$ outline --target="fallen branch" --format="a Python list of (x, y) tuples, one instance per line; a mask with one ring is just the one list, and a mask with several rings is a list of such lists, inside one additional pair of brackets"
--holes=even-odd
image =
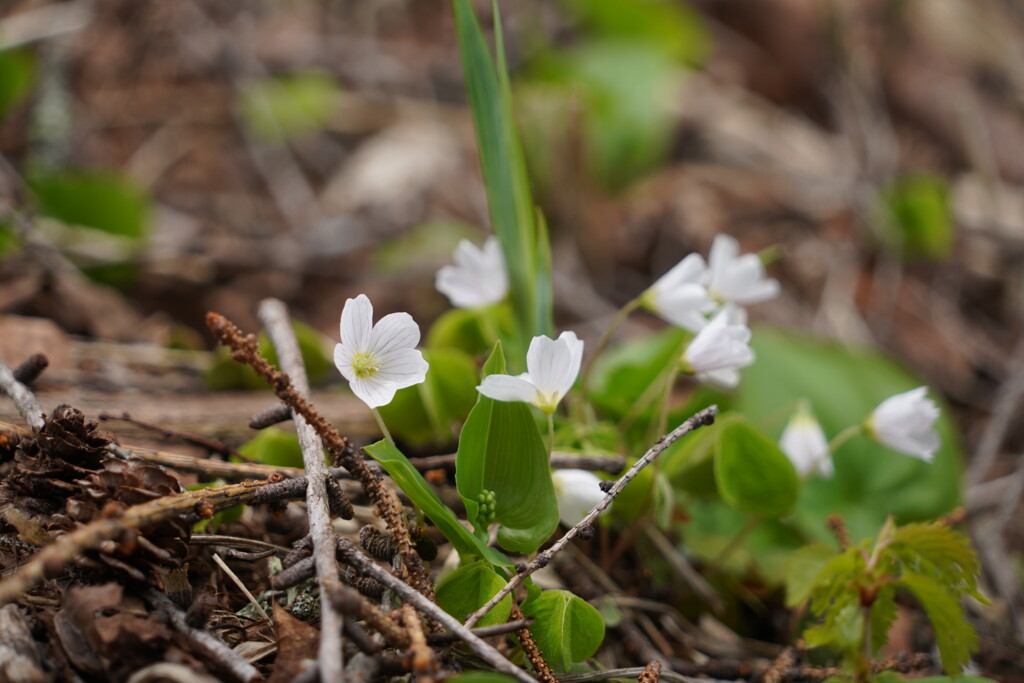
[(43, 429), (45, 412), (33, 393), (25, 385), (18, 381), (10, 368), (0, 361), (0, 390), (10, 397), (24, 420), (32, 429), (37, 431)]
[(512, 663), (495, 648), (480, 638), (457, 620), (403, 581), (378, 565), (355, 544), (347, 539), (338, 538), (338, 551), (344, 561), (354, 567), (359, 571), (383, 584), (412, 606), (431, 617), (456, 634), (479, 656), (501, 673), (507, 674), (524, 683), (535, 683), (534, 679), (526, 672)]
[(185, 492), (171, 496), (166, 496), (128, 508), (121, 514), (115, 517), (99, 519), (61, 536), (37, 552), (29, 561), (0, 583), (0, 605), (13, 601), (49, 576), (57, 575), (78, 556), (97, 547), (105, 541), (119, 538), (125, 531), (155, 524), (174, 517), (194, 514), (200, 517), (210, 517), (218, 511), (240, 504), (264, 504), (304, 496), (306, 485), (305, 479), (291, 479), (278, 482), (246, 482), (218, 487)]
[[(321, 613), (321, 634), (318, 652), (318, 664), (321, 682), (333, 683), (344, 681), (344, 664), (342, 634), (345, 618), (335, 607), (327, 595), (326, 584), (339, 578), (336, 554), (336, 538), (332, 525), (326, 486), (327, 473), (321, 440), (303, 417), (293, 410), (293, 418), (301, 447), (307, 479), (306, 497), (309, 525), (309, 534), (313, 542), (313, 553), (320, 595)], [(266, 299), (258, 306), (259, 317), (276, 349), (282, 367), (288, 374), (296, 391), (304, 398), (309, 392), (308, 381), (297, 341), (285, 305), (277, 299)]]
[(473, 626), (507, 595), (511, 593), (523, 580), (542, 568), (576, 536), (584, 529), (590, 529), (598, 516), (611, 505), (617, 495), (636, 477), (638, 473), (680, 437), (702, 426), (713, 424), (718, 408), (713, 405), (695, 414), (663, 437), (655, 444), (621, 477), (613, 483), (602, 482), (611, 486), (602, 487), (606, 492), (606, 496), (578, 523), (571, 528), (554, 544), (548, 549), (538, 554), (535, 559), (521, 568), (498, 593), (479, 609), (467, 617), (465, 624), (468, 628)]

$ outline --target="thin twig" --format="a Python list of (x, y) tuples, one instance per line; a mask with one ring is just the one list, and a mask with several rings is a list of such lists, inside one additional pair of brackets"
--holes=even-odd
[[(593, 681), (600, 681), (618, 678), (637, 678), (645, 671), (646, 667), (630, 667), (626, 668), (611, 669), (583, 674), (576, 674), (559, 677), (558, 682), (563, 683), (589, 683)], [(661, 670), (659, 679), (673, 683), (733, 683), (730, 681), (702, 677), (698, 678), (682, 675), (669, 670)]]
[(983, 433), (966, 473), (965, 480), (968, 489), (981, 483), (997, 457), (1008, 429), (1018, 411), (1017, 408), (1024, 396), (1024, 341), (1020, 341), (1013, 355), (1016, 360), (1010, 376), (1001, 386), (993, 401), (993, 412)]
[(253, 463), (252, 459), (223, 441), (196, 434), (171, 429), (133, 418), (128, 412), (122, 412), (121, 416), (107, 413), (100, 413), (98, 417), (99, 421), (119, 421), (134, 425), (144, 430), (155, 432), (165, 439), (172, 440), (178, 440), (204, 449), (211, 452), (238, 458), (246, 462)]
[(338, 549), (345, 562), (391, 589), (404, 600), (431, 617), (456, 634), (478, 655), (494, 667), (498, 672), (510, 675), (524, 683), (535, 683), (534, 679), (506, 658), (492, 646), (487, 643), (462, 624), (416, 590), (378, 565), (355, 544), (345, 538), (338, 538)]
[[(293, 418), (300, 442), (308, 482), (306, 496), (310, 536), (313, 542), (313, 553), (320, 593), (321, 613), (321, 634), (318, 655), (321, 682), (330, 683), (344, 681), (344, 670), (342, 632), (344, 617), (334, 606), (328, 597), (325, 583), (339, 578), (336, 556), (336, 537), (332, 525), (326, 487), (327, 469), (324, 461), (322, 444), (315, 431), (302, 416), (293, 410)], [(296, 391), (303, 397), (308, 396), (309, 388), (300, 350), (285, 305), (277, 299), (266, 299), (260, 303), (258, 311), (260, 319), (275, 347), (282, 367), (288, 374)]]
[(217, 553), (213, 553), (212, 556), (215, 562), (228, 577), (242, 592), (249, 601), (261, 618), (267, 621), (271, 621), (270, 617), (259, 603), (258, 601), (241, 580), (230, 568)]
[(590, 527), (599, 515), (611, 505), (615, 498), (638, 474), (645, 467), (669, 446), (682, 436), (702, 426), (713, 424), (718, 408), (712, 405), (689, 418), (654, 444), (626, 473), (607, 488), (605, 497), (579, 522), (570, 529), (554, 544), (517, 572), (503, 588), (482, 607), (467, 617), (464, 625), (471, 627), (475, 624), (526, 578), (549, 563), (551, 559), (567, 545), (582, 529)]
[(44, 425), (44, 418), (45, 412), (32, 392), (23, 384), (16, 379), (11, 369), (5, 364), (0, 361), (0, 389), (11, 398), (25, 422), (34, 430), (41, 430)]
[(306, 480), (292, 479), (274, 483), (247, 482), (186, 492), (157, 499), (127, 508), (119, 516), (99, 519), (59, 537), (50, 544), (39, 550), (33, 558), (0, 583), (0, 605), (17, 599), (48, 576), (55, 575), (82, 553), (97, 547), (105, 541), (119, 538), (126, 531), (158, 523), (171, 518), (196, 513), (203, 517), (211, 516), (218, 511), (240, 504), (263, 504), (305, 495)]
[[(534, 623), (533, 618), (523, 618), (504, 623), (481, 627), (472, 629), (472, 633), (482, 638), (504, 635), (528, 627)], [(459, 641), (460, 637), (458, 634), (451, 632), (430, 633), (427, 637), (428, 642), (435, 645), (445, 644)]]
[(295, 390), (288, 375), (275, 369), (259, 354), (255, 335), (243, 335), (239, 329), (224, 316), (215, 312), (209, 312), (206, 317), (207, 325), (221, 343), (232, 348), (232, 358), (253, 368), (273, 389), (278, 398), (287, 404), (311, 425), (335, 459), (360, 481), (397, 543), (405, 567), (411, 575), (412, 585), (426, 596), (433, 598), (433, 585), (423, 564), (415, 550), (403, 517), (401, 505), (395, 492), (385, 484), (379, 470), (370, 468), (347, 439), (325, 420), (306, 398)]
[(179, 608), (165, 595), (154, 589), (150, 588), (145, 591), (146, 599), (167, 615), (173, 628), (187, 637), (210, 658), (232, 675), (234, 679), (247, 683), (263, 679), (257, 669), (224, 643), (205, 630), (194, 628), (187, 624), (185, 613)]

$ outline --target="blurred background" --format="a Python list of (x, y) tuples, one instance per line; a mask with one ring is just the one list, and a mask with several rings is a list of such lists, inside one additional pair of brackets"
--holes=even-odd
[[(519, 0), (501, 5), (517, 112), (536, 194), (550, 225), (554, 252), (556, 322), (593, 341), (618, 309), (689, 252), (706, 252), (716, 233), (735, 235), (747, 251), (763, 251), (784, 295), (752, 311), (753, 321), (892, 354), (949, 402), (969, 458), (964, 496), (970, 515), (997, 512), (980, 550), (1009, 609), (1019, 600), (1020, 577), (1012, 558), (1024, 542), (1014, 524), (1024, 479), (1016, 464), (1024, 442), (1019, 403), (1024, 392), (1024, 115), (1024, 5), (1014, 0), (560, 0)], [(267, 399), (207, 399), (205, 388), (242, 389), (250, 379), (215, 364), (201, 317), (212, 309), (255, 331), (258, 300), (279, 296), (310, 329), (334, 340), (344, 299), (363, 292), (384, 312), (409, 310), (424, 329), (450, 306), (433, 287), (435, 273), (462, 237), (482, 243), (488, 218), (449, 4), (441, 1), (216, 0), (1, 0), (0, 16), (0, 360), (13, 365), (38, 350), (48, 353), (52, 368), (38, 387), (45, 406), (66, 399), (88, 411), (127, 403), (121, 391), (149, 392), (132, 415), (220, 436), (246, 435), (245, 419)], [(317, 402), (351, 434), (370, 434), (376, 428), (361, 405), (333, 391)], [(328, 359), (310, 372), (322, 385), (341, 383)], [(639, 314), (624, 335), (664, 325)], [(477, 2), (478, 15), (490, 27), (491, 3)], [(0, 418), (15, 422), (14, 409), (3, 401)], [(1014, 649), (988, 656), (1018, 658)]]

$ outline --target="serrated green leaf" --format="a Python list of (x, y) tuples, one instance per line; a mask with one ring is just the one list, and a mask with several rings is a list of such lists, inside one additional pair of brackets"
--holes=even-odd
[(910, 572), (905, 570), (899, 578), (899, 584), (910, 590), (922, 605), (933, 627), (944, 671), (950, 674), (959, 674), (970, 659), (970, 654), (978, 648), (979, 642), (973, 627), (966, 619), (961, 602), (960, 593), (937, 581), (932, 576)]
[[(462, 428), (456, 460), (456, 486), (466, 505), (468, 518), (481, 532), (478, 516), (480, 496), (485, 490), (494, 494), (494, 514), (487, 522), (498, 523), (498, 543), (508, 550), (525, 554), (535, 551), (558, 526), (558, 509), (545, 446), (529, 407), (524, 403), (496, 401), (481, 395)], [(484, 374), (503, 373), (505, 368), (502, 350), (499, 342), (484, 368)]]
[(812, 544), (793, 553), (787, 560), (785, 572), (786, 606), (791, 608), (799, 605), (809, 598), (812, 592), (818, 584), (818, 578), (822, 571), (831, 560), (838, 555), (835, 549), (822, 544)]
[(776, 443), (764, 435), (751, 424), (738, 416), (731, 416), (728, 420), (722, 421), (715, 427), (718, 437), (716, 445), (714, 469), (718, 489), (724, 500), (734, 507), (749, 514), (767, 517), (780, 517), (788, 513), (796, 502), (800, 487), (800, 481), (792, 464)]
[(364, 451), (380, 463), (405, 494), (430, 520), (452, 544), (463, 558), (480, 557), (497, 566), (511, 566), (511, 561), (497, 550), (490, 548), (461, 524), (453, 511), (444, 504), (415, 467), (397, 448), (394, 444), (386, 440), (382, 440), (374, 444), (364, 447)]
[(856, 592), (846, 591), (837, 594), (836, 600), (825, 613), (823, 622), (805, 630), (804, 639), (808, 647), (826, 646), (848, 658), (859, 650), (864, 628), (864, 615), (859, 603), (859, 596)]
[(870, 632), (872, 653), (878, 653), (888, 641), (888, 633), (896, 619), (898, 612), (898, 606), (896, 602), (896, 590), (894, 585), (888, 584), (879, 589), (870, 611)]
[[(462, 622), (468, 615), (481, 607), (504, 587), (507, 581), (497, 574), (486, 561), (481, 560), (460, 567), (439, 582), (436, 589), (437, 603), (447, 612)], [(480, 626), (503, 623), (508, 620), (512, 607), (511, 595), (507, 595), (476, 624)]]
[(544, 657), (557, 673), (566, 673), (573, 663), (585, 660), (595, 653), (603, 640), (605, 631), (604, 621), (597, 609), (570, 592), (562, 590), (549, 590), (541, 593), (537, 598), (527, 601), (522, 607), (525, 616), (536, 619), (529, 629)]
[(939, 582), (985, 602), (985, 598), (977, 592), (977, 579), (981, 569), (977, 554), (971, 547), (966, 537), (943, 525), (937, 524), (914, 523), (900, 527), (893, 532), (887, 551), (916, 573), (929, 574)]

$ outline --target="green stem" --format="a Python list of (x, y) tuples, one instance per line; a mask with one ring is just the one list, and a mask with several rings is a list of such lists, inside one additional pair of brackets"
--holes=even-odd
[(756, 515), (749, 518), (743, 527), (731, 538), (727, 544), (712, 560), (709, 567), (709, 573), (721, 570), (723, 564), (742, 543), (757, 526), (764, 520), (760, 515)]
[[(660, 396), (665, 389), (663, 382), (673, 384), (679, 371), (679, 360), (685, 352), (689, 341), (685, 341), (678, 348), (676, 352), (672, 357), (676, 359), (662, 370), (634, 403), (619, 422), (619, 430), (623, 432), (627, 431), (648, 406)], [(660, 437), (662, 433), (658, 433), (654, 438)]]
[(828, 455), (830, 456), (836, 452), (839, 448), (852, 438), (862, 434), (864, 429), (862, 424), (856, 424), (842, 431), (830, 441), (829, 446)]
[(679, 362), (672, 364), (672, 370), (667, 379), (662, 397), (662, 405), (655, 439), (661, 435), (665, 434), (666, 430), (672, 395), (672, 391), (679, 373)]
[(581, 390), (586, 396), (594, 362), (599, 355), (603, 352), (610, 342), (614, 334), (630, 314), (642, 304), (642, 296), (630, 301), (620, 309), (608, 327), (599, 339), (584, 366), (581, 382)]
[(498, 326), (493, 316), (496, 305), (479, 308), (475, 310), (477, 321), (489, 347), (493, 347), (496, 342), (500, 339), (500, 334)]
[(371, 411), (385, 439), (394, 445), (394, 441), (382, 417), (377, 408), (372, 408)]
[(547, 412), (548, 428), (547, 451), (549, 464), (550, 463), (553, 451), (554, 433), (554, 421), (553, 412)]

